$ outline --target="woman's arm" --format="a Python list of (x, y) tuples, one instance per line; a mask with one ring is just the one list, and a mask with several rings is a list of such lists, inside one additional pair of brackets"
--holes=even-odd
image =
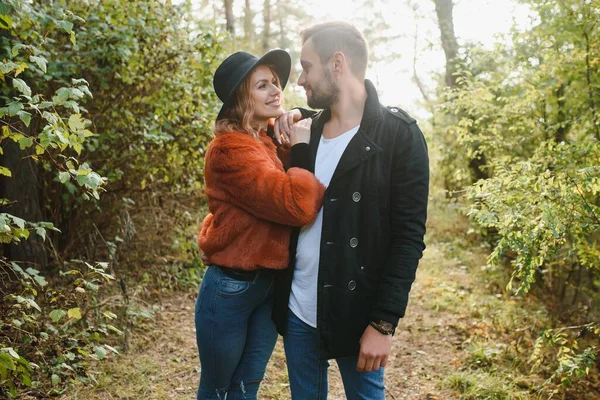
[[(302, 168), (292, 167), (286, 172), (275, 167), (262, 146), (265, 146), (249, 136), (240, 134), (226, 134), (217, 137), (206, 155), (205, 175), (207, 195), (232, 204), (260, 218), (286, 225), (297, 226), (308, 224), (314, 220), (321, 206), (325, 188), (312, 173)], [(307, 148), (306, 143), (300, 143), (292, 147), (292, 161), (298, 165), (305, 163)]]

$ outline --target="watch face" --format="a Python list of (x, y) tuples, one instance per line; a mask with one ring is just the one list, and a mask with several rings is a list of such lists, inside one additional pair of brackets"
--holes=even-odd
[(393, 325), (391, 323), (387, 322), (383, 324), (383, 327), (387, 330), (391, 330), (393, 329)]
[(394, 328), (393, 324), (387, 321), (379, 320), (380, 321), (372, 322), (380, 329), (378, 329), (381, 333), (386, 334), (393, 334), (394, 332)]

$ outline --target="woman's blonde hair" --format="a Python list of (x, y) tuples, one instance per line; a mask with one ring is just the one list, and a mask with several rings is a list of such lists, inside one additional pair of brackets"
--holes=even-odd
[[(247, 133), (255, 138), (259, 138), (259, 125), (254, 119), (254, 105), (250, 94), (251, 90), (251, 77), (254, 71), (252, 71), (239, 86), (237, 90), (232, 105), (226, 111), (224, 117), (216, 122), (213, 134), (217, 135), (234, 131)], [(276, 85), (281, 89), (280, 79), (273, 66), (267, 65), (276, 79)]]

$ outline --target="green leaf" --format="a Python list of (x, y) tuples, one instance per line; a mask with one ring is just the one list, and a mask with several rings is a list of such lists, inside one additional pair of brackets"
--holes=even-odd
[(13, 221), (13, 223), (19, 227), (19, 228), (24, 229), (25, 227), (25, 220), (22, 219), (12, 215), (10, 216)]
[(80, 90), (88, 96), (92, 98), (93, 98), (93, 96), (91, 92), (87, 86), (82, 85), (77, 88)]
[(22, 48), (26, 48), (27, 46), (21, 43), (16, 43), (12, 48), (11, 53), (13, 58), (17, 56)]
[(51, 379), (52, 386), (55, 387), (59, 385), (61, 381), (60, 377), (56, 374), (52, 374)]
[(45, 241), (46, 235), (46, 231), (45, 229), (41, 227), (38, 227), (35, 229), (37, 234), (41, 237), (42, 237), (43, 241)]
[(59, 180), (61, 183), (65, 183), (69, 181), (71, 177), (70, 173), (64, 171), (59, 173)]
[(20, 239), (28, 239), (30, 235), (30, 233), (28, 229), (14, 229), (13, 232), (14, 237)]
[(71, 144), (74, 150), (75, 150), (78, 155), (80, 155), (83, 148), (82, 144), (78, 143), (79, 142), (75, 142)]
[(12, 371), (16, 370), (16, 366), (13, 360), (8, 354), (4, 352), (0, 352), (0, 366), (4, 368)]
[(75, 131), (86, 128), (85, 127), (85, 123), (82, 119), (80, 114), (73, 114), (69, 117), (68, 124), (71, 130)]
[(33, 140), (29, 137), (22, 137), (19, 141), (19, 146), (21, 150), (24, 150), (32, 146), (33, 144)]
[(68, 313), (62, 310), (58, 309), (57, 310), (53, 310), (49, 315), (53, 322), (56, 323), (66, 315)]
[(99, 290), (99, 285), (96, 284), (92, 282), (86, 281), (85, 286), (85, 288), (91, 290), (91, 291), (96, 292)]
[(71, 109), (76, 113), (80, 113), (80, 109), (78, 104), (77, 103), (77, 102), (70, 100), (68, 100), (63, 103), (64, 107)]
[(2, 351), (6, 352), (15, 359), (19, 360), (20, 357), (16, 351), (11, 347), (6, 347), (8, 348), (4, 348), (0, 349)]
[(0, 175), (2, 175), (10, 177), (12, 176), (12, 174), (10, 170), (8, 168), (0, 166)]
[(17, 114), (20, 118), (22, 122), (27, 126), (25, 127), (29, 127), (31, 120), (32, 117), (30, 113), (26, 111), (19, 111)]
[(25, 302), (40, 312), (41, 312), (41, 309), (37, 303), (32, 299), (25, 299)]
[(19, 66), (15, 71), (15, 77), (16, 77), (24, 71), (28, 66), (27, 64), (23, 62), (19, 62), (18, 64)]
[(58, 118), (56, 114), (54, 113), (50, 113), (46, 111), (45, 111), (42, 113), (42, 117), (51, 124), (55, 126), (58, 122)]
[(53, 96), (53, 101), (58, 104), (62, 105), (66, 100), (68, 100), (71, 94), (71, 90), (72, 89), (63, 87), (64, 88), (59, 88), (56, 92), (56, 94), (54, 98)]
[(79, 85), (83, 83), (86, 83), (84, 84), (88, 85), (90, 84), (86, 80), (82, 78), (78, 79), (74, 79), (74, 77), (72, 80), (72, 84), (75, 85)]
[(8, 15), (0, 15), (0, 29), (10, 30), (12, 27), (12, 20), (10, 16)]
[(24, 107), (22, 103), (17, 101), (14, 101), (8, 104), (8, 111), (9, 115), (16, 115), (21, 109), (22, 111)]
[(94, 351), (99, 360), (101, 360), (106, 357), (107, 353), (106, 349), (104, 347), (100, 346), (94, 346)]
[(116, 349), (111, 346), (110, 346), (106, 344), (104, 344), (104, 347), (110, 350), (116, 354), (120, 354)]
[(5, 74), (5, 75), (19, 68), (19, 64), (12, 62), (0, 62), (0, 73)]
[[(44, 277), (40, 275), (36, 275), (34, 278), (34, 280), (40, 285), (38, 286), (45, 287), (47, 284), (47, 282)], [(40, 229), (39, 227), (38, 229)]]
[(73, 24), (72, 22), (63, 20), (58, 22), (57, 26), (65, 31), (65, 32), (70, 33), (71, 33), (73, 28)]
[(112, 325), (108, 324), (106, 325), (108, 329), (118, 334), (119, 335), (123, 335), (123, 332), (117, 328)]
[(75, 308), (73, 308), (68, 310), (68, 317), (71, 318), (76, 319), (80, 319), (82, 318), (81, 311), (79, 307)]
[(43, 71), (45, 74), (47, 71), (47, 61), (44, 57), (36, 56), (30, 56), (29, 59), (37, 65), (39, 69)]
[(53, 102), (43, 101), (38, 106), (39, 109), (43, 109), (48, 108), (54, 106), (54, 104)]
[(117, 315), (109, 311), (105, 311), (104, 313), (103, 311), (103, 315), (108, 318), (111, 319), (116, 319), (117, 317)]
[(11, 7), (7, 4), (3, 2), (0, 2), (0, 14), (5, 15), (9, 14), (11, 10)]
[(13, 87), (14, 87), (22, 93), (26, 95), (27, 96), (31, 96), (32, 94), (31, 90), (29, 87), (22, 79), (18, 78), (13, 78)]
[(84, 97), (84, 93), (80, 90), (77, 88), (72, 88), (72, 95), (78, 98), (80, 98)]

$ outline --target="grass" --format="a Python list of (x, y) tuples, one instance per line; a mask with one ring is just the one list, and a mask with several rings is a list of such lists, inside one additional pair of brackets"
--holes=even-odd
[[(529, 359), (537, 334), (550, 320), (549, 314), (535, 297), (516, 297), (506, 290), (506, 276), (503, 270), (487, 266), (489, 247), (476, 244), (469, 233), (469, 225), (455, 202), (447, 202), (440, 193), (434, 193), (431, 204), (427, 240), (428, 247), (420, 264), (406, 316), (399, 324), (386, 373), (387, 398), (395, 400), (471, 399), (478, 400), (547, 399), (550, 392), (539, 392), (545, 377), (530, 372)], [(162, 306), (150, 331), (137, 330), (132, 339), (131, 353), (93, 365), (98, 384), (92, 388), (77, 384), (62, 399), (190, 399), (194, 397), (199, 375), (193, 324), (193, 304), (196, 290), (176, 291), (161, 301)], [(269, 363), (259, 396), (263, 400), (288, 400), (290, 396), (285, 359), (280, 339)], [(330, 400), (342, 399), (346, 397), (334, 362), (330, 364)], [(589, 400), (595, 397), (582, 395), (583, 389), (576, 389), (570, 399)], [(593, 383), (587, 387), (597, 390)]]

